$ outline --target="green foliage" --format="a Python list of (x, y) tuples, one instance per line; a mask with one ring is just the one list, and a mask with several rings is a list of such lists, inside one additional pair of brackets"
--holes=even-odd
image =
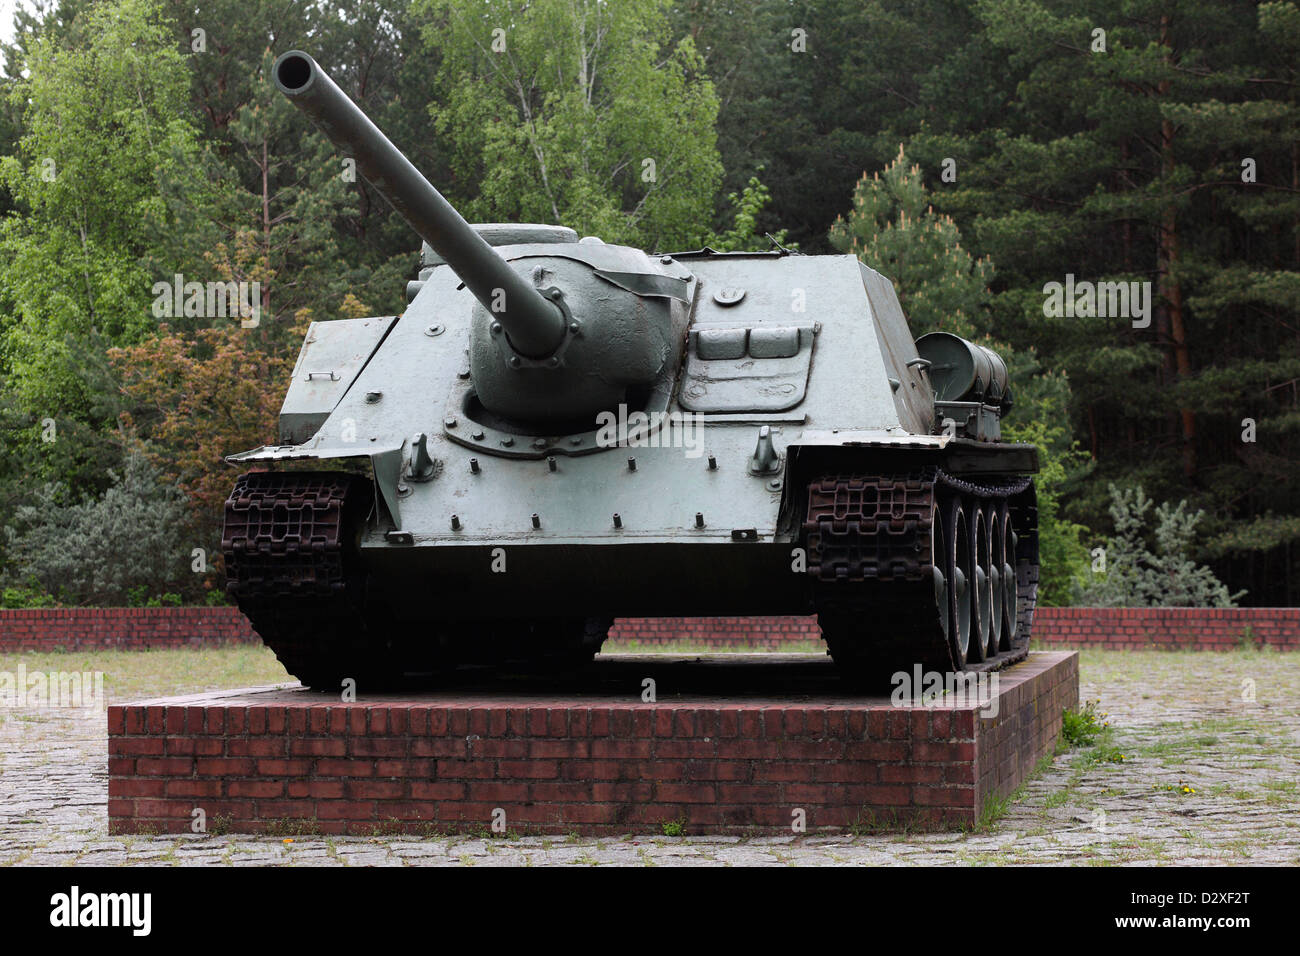
[[(1168, 11), (1123, 0), (851, 0), (720, 2), (716, 0), (417, 0), (416, 4), (208, 0), (186, 7), (155, 0), (53, 0), (19, 12), (0, 87), (0, 527), (56, 480), (69, 501), (101, 499), (136, 432), (192, 501), (190, 536), (209, 544), (223, 451), (266, 439), (299, 318), (400, 312), (417, 240), (367, 183), (343, 180), (337, 151), (270, 88), (265, 71), (273, 55), (295, 45), (310, 51), (469, 218), (565, 222), (586, 233), (656, 248), (766, 249), (768, 231), (810, 252), (849, 249), (894, 281), (915, 334), (944, 327), (994, 347), (1008, 363), (1015, 400), (1006, 435), (1039, 444), (1043, 602), (1067, 600), (1079, 571), (1080, 528), (1107, 522), (1107, 483), (1145, 487), (1157, 500), (1186, 501), (1218, 576), (1262, 604), (1300, 599), (1300, 404), (1300, 251), (1294, 151), (1300, 119), (1300, 3), (1279, 0), (1238, 7), (1193, 0)], [(152, 282), (176, 274), (261, 281), (264, 327), (205, 352), (210, 320), (174, 318), (163, 336), (149, 310)], [(1151, 326), (1135, 329), (1127, 317), (1045, 317), (1042, 288), (1066, 277), (1153, 282)], [(233, 369), (243, 374), (230, 393), (208, 387)], [(191, 28), (207, 29), (208, 50), (192, 52)], [(1094, 27), (1106, 28), (1106, 52), (1089, 49)], [(41, 441), (44, 419), (57, 422), (58, 441)]]
[[(1051, 319), (1029, 309), (1007, 313), (1012, 342), (1033, 341), (1045, 362), (1068, 371), (1073, 390), (1072, 428), (1097, 465), (1068, 506), (1072, 516), (1094, 526), (1105, 520), (1107, 483), (1142, 484), (1159, 499), (1187, 498), (1189, 509), (1204, 509), (1204, 531), (1238, 559), (1217, 568), (1239, 582), (1251, 579), (1254, 601), (1291, 603), (1297, 594), (1288, 568), (1300, 537), (1236, 534), (1261, 513), (1293, 514), (1300, 489), (1300, 435), (1283, 427), (1295, 407), (1294, 370), (1297, 353), (1300, 199), (1294, 191), (1294, 146), (1300, 116), (1294, 3), (1236, 8), (1196, 1), (1151, 16), (1127, 1), (1076, 5), (1057, 0), (986, 0), (974, 6), (976, 37), (1007, 63), (1002, 116), (992, 126), (960, 122), (930, 140), (935, 153), (962, 157), (962, 173), (944, 208), (969, 227), (976, 246), (997, 260), (1001, 281), (1024, 292), (1026, 306), (1047, 281), (1121, 279), (1150, 281), (1153, 302), (1148, 325), (1135, 327), (1128, 317)], [(1273, 432), (1253, 443), (1241, 439), (1246, 416)], [(1105, 27), (1106, 51), (1093, 50), (1092, 29)]]
[(881, 172), (862, 177), (854, 193), (852, 209), (831, 228), (831, 242), (842, 251), (853, 255), (892, 280), (914, 336), (943, 329), (992, 347), (1007, 363), (1018, 410), (1004, 429), (1005, 439), (1039, 446), (1041, 471), (1036, 478), (1041, 573), (1038, 600), (1049, 607), (1068, 603), (1087, 568), (1087, 552), (1080, 537), (1088, 530), (1061, 515), (1060, 499), (1072, 473), (1083, 469), (1076, 446), (1069, 440), (1066, 425), (1069, 387), (1063, 376), (1045, 373), (1031, 353), (1020, 354), (989, 336), (988, 285), (995, 269), (990, 259), (976, 259), (961, 247), (961, 233), (951, 218), (935, 213), (918, 165), (908, 166), (905, 153), (901, 148), (897, 157)]
[(703, 70), (703, 62), (689, 36), (670, 44), (666, 0), (528, 0), (419, 0), (414, 8), (429, 19), (424, 41), (440, 53), (439, 91), (429, 107), (440, 135), (448, 141), (464, 212), (470, 220), (551, 222), (569, 225), (580, 233), (651, 249), (690, 248), (700, 244), (710, 222), (721, 170), (716, 144), (717, 96)]
[(191, 175), (198, 147), (188, 107), (188, 77), (158, 0), (117, 0), (94, 6), (85, 15), (84, 42), (75, 49), (62, 48), (51, 38), (37, 39), (22, 66), (29, 74), (11, 85), (10, 102), (22, 110), (24, 130), (16, 155), (0, 159), (0, 182), (12, 195), (19, 211), (0, 222), (0, 255), (8, 261), (0, 281), (0, 298), (9, 312), (2, 359), (23, 406), (49, 415), (64, 412), (85, 416), (94, 400), (86, 393), (77, 343), (97, 334), (113, 344), (135, 341), (152, 328), (150, 260), (175, 259), (166, 251), (177, 236), (168, 200), (204, 191)]
[(143, 455), (131, 454), (120, 474), (110, 473), (113, 484), (99, 499), (70, 500), (65, 487), (55, 482), (39, 490), (34, 503), (18, 507), (14, 517), (14, 527), (7, 529), (9, 566), (5, 582), (16, 590), (36, 583), (44, 593), (58, 595), (61, 601), (72, 604), (132, 604), (137, 606), (166, 591), (169, 584), (182, 583), (189, 568), (189, 550), (181, 539), (185, 499), (173, 485), (164, 484)]
[(918, 164), (909, 166), (901, 144), (896, 158), (880, 172), (863, 176), (855, 189), (848, 218), (838, 217), (830, 232), (830, 240), (837, 250), (855, 255), (864, 263), (892, 280), (914, 336), (942, 329), (972, 339), (985, 324), (981, 315), (994, 269), (989, 258), (976, 259), (962, 247), (960, 231), (951, 217), (935, 212)]
[(1038, 603), (1043, 606), (1063, 606), (1072, 603), (1089, 570), (1088, 551), (1082, 538), (1089, 533), (1087, 528), (1061, 515), (1061, 497), (1068, 480), (1068, 472), (1079, 467), (1079, 454), (1073, 446), (1060, 450), (1066, 431), (1060, 419), (1036, 419), (1025, 424), (1004, 426), (1004, 438), (1011, 441), (1030, 443), (1038, 446), (1040, 471), (1035, 478), (1038, 513), (1038, 543), (1040, 567)]
[(1093, 700), (1074, 710), (1063, 710), (1062, 715), (1062, 728), (1061, 737), (1064, 744), (1070, 748), (1093, 745), (1108, 727), (1107, 719), (1108, 715), (1098, 710), (1099, 700)]
[(731, 228), (708, 239), (705, 244), (715, 250), (721, 252), (748, 251), (764, 251), (772, 248), (773, 241), (785, 247), (787, 231), (783, 229), (773, 232), (770, 238), (758, 225), (760, 215), (771, 199), (770, 190), (755, 176), (751, 176), (740, 194), (733, 192), (727, 196), (733, 215), (733, 223)]
[(680, 837), (686, 834), (686, 823), (685, 816), (675, 820), (665, 821), (660, 825), (664, 836), (671, 837)]
[(181, 606), (184, 602), (182, 596), (174, 592), (168, 592), (161, 594), (151, 594), (149, 585), (141, 585), (127, 589), (126, 605), (132, 607), (144, 607), (153, 608)]
[[(1154, 509), (1155, 527), (1153, 532), (1148, 531), (1148, 516), (1153, 503), (1140, 487), (1120, 488), (1112, 484), (1109, 488), (1111, 500), (1110, 512), (1116, 530), (1104, 550), (1104, 571), (1100, 567), (1080, 592), (1079, 603), (1091, 606), (1157, 606), (1232, 607), (1244, 593), (1231, 594), (1209, 568), (1197, 565), (1187, 554), (1196, 535), (1196, 527), (1205, 514), (1201, 511), (1191, 512), (1185, 500), (1175, 505), (1165, 502)], [(1150, 538), (1154, 538), (1154, 550), (1150, 546)]]
[(58, 599), (44, 591), (35, 581), (30, 586), (8, 587), (0, 588), (0, 608), (9, 609), (49, 608), (58, 607), (60, 603)]

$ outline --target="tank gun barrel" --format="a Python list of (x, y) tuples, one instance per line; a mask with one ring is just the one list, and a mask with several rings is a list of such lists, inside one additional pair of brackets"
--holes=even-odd
[(293, 50), (278, 57), (273, 68), (274, 85), (299, 109), (309, 116), (338, 148), (354, 159), (358, 170), (445, 261), (488, 311), (501, 323), (513, 347), (532, 358), (550, 355), (565, 336), (565, 315), (505, 261), (489, 245), (332, 80), (308, 54)]

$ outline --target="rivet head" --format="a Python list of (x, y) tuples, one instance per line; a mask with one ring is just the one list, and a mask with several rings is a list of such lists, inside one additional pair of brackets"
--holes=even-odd
[(476, 430), (472, 433), (472, 438), (479, 441), (483, 440), (486, 434), (480, 429)]
[(458, 423), (456, 418), (452, 417), (448, 417), (444, 419), (444, 425), (448, 428), (456, 428)]
[(552, 368), (559, 367), (560, 361), (558, 357), (553, 356), (548, 359), (548, 366)]
[(493, 321), (490, 326), (490, 333), (494, 335), (499, 335), (502, 331), (502, 326), (500, 322)]
[(513, 437), (507, 436), (500, 439), (500, 444), (504, 447), (509, 447), (513, 446), (514, 442)]
[(545, 438), (537, 438), (532, 443), (533, 447), (538, 449), (542, 449), (546, 447), (548, 443)]
[(515, 355), (511, 355), (508, 361), (509, 365), (513, 368), (519, 368), (521, 365), (521, 359)]

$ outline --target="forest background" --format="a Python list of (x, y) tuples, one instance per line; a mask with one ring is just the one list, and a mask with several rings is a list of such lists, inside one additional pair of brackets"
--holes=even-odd
[[(471, 221), (546, 221), (653, 251), (769, 249), (775, 240), (806, 253), (852, 252), (894, 281), (915, 335), (943, 328), (995, 346), (1008, 361), (1015, 398), (1009, 433), (1044, 450), (1040, 491), (1046, 603), (1211, 603), (1227, 592), (1179, 585), (1203, 561), (1247, 605), (1292, 605), (1300, 595), (1300, 385), (1300, 10), (1295, 2), (1076, 0), (413, 0), (409, 3), (272, 0), (35, 0), (17, 11), (0, 73), (0, 591), (4, 605), (222, 603), (218, 521), (235, 473), (220, 456), (274, 440), (276, 414), (308, 321), (400, 312), (417, 266), (418, 238), (365, 182), (340, 175), (340, 156), (269, 84), (268, 70), (278, 52), (307, 49)], [(188, 280), (257, 282), (259, 322), (181, 314), (159, 318), (154, 285)], [(1149, 282), (1151, 311), (1143, 318), (1048, 308), (1050, 283)], [(1116, 560), (1141, 571), (1140, 587), (1121, 586)]]

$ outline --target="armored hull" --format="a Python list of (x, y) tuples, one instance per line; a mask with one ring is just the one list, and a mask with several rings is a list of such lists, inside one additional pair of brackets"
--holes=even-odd
[(403, 315), (315, 322), (308, 332), (281, 413), (279, 443), (229, 457), (249, 469), (229, 497), (223, 538), (229, 590), (290, 671), (309, 685), (334, 688), (347, 676), (374, 686), (433, 677), (462, 662), (518, 661), (535, 667), (574, 666), (594, 654), (615, 616), (817, 614), (831, 653), (846, 675), (859, 681), (919, 664), (941, 670), (996, 666), (1024, 654), (1032, 621), (1037, 575), (1034, 447), (1000, 441), (1000, 420), (1011, 395), (998, 357), (951, 335), (912, 339), (891, 282), (850, 256), (695, 251), (656, 256), (543, 224), (467, 225), (439, 196), (303, 53), (277, 62), (280, 88), (313, 116), (426, 239), (421, 268)]

